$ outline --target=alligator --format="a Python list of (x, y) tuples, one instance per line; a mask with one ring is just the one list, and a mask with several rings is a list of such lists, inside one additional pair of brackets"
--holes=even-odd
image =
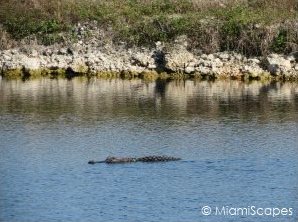
[(180, 158), (173, 157), (169, 156), (153, 156), (135, 157), (117, 157), (109, 156), (105, 160), (101, 161), (97, 161), (91, 160), (87, 163), (90, 164), (103, 163), (110, 164), (125, 163), (144, 162), (158, 162), (177, 161), (182, 159)]

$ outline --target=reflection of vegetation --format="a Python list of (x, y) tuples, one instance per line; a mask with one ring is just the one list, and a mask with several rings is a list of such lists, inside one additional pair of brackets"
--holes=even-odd
[(298, 101), (298, 96), (294, 89), (298, 87), (297, 83), (277, 83), (269, 82), (265, 83), (255, 82), (247, 83), (236, 81), (217, 81), (213, 82), (203, 81), (179, 81), (159, 80), (155, 82), (148, 82), (141, 80), (128, 80), (112, 79), (108, 80), (98, 79), (89, 79), (80, 77), (69, 81), (65, 79), (38, 79), (19, 84), (20, 80), (0, 81), (0, 95), (5, 95), (0, 97), (0, 114), (13, 113), (24, 115), (33, 115), (37, 118), (58, 119), (64, 115), (77, 118), (89, 124), (97, 120), (109, 118), (153, 118), (176, 119), (191, 117), (199, 117), (205, 119), (219, 120), (228, 116), (233, 116), (244, 121), (248, 121), (256, 118), (261, 121), (275, 120), (277, 121), (297, 119)]
[(44, 68), (44, 69), (29, 70), (23, 69), (14, 69), (6, 71), (3, 73), (2, 74), (3, 77), (7, 79), (21, 79), (26, 80), (39, 78), (43, 77), (58, 78), (67, 78), (69, 74), (68, 74), (66, 70), (62, 69), (49, 69)]
[(0, 73), (3, 78), (8, 79), (20, 79), (27, 80), (45, 77), (52, 78), (64, 78), (71, 79), (75, 77), (84, 77), (91, 78), (95, 77), (105, 79), (113, 79), (117, 78), (124, 79), (142, 79), (148, 81), (154, 81), (159, 79), (164, 80), (168, 79), (175, 80), (199, 79), (204, 80), (209, 80), (209, 81), (218, 79), (223, 80), (229, 79), (246, 81), (258, 80), (263, 82), (265, 81), (272, 80), (285, 81), (283, 80), (292, 81), (297, 81), (297, 77), (292, 76), (285, 78), (285, 76), (273, 76), (268, 73), (264, 73), (258, 76), (248, 75), (248, 74), (240, 76), (211, 75), (207, 75), (197, 72), (193, 74), (181, 73), (171, 73), (151, 71), (136, 72), (134, 71), (122, 71), (120, 72), (108, 71), (90, 72), (84, 67), (78, 67), (77, 73), (70, 68), (65, 69), (57, 68), (46, 68), (33, 70), (23, 69), (14, 69), (5, 71)]
[(5, 78), (10, 79), (17, 79), (21, 77), (22, 77), (23, 73), (24, 72), (20, 69), (11, 69), (13, 70), (9, 70), (4, 73)]
[(134, 79), (139, 78), (148, 81), (154, 81), (157, 79), (187, 79), (193, 77), (199, 77), (197, 76), (191, 76), (186, 74), (180, 73), (174, 73), (170, 75), (164, 72), (158, 73), (154, 71), (146, 71), (142, 72), (126, 71), (118, 72), (108, 71), (104, 71), (93, 73), (89, 71), (85, 72), (82, 67), (82, 71), (76, 72), (69, 68), (65, 70), (66, 69), (49, 69), (46, 68), (42, 69), (32, 70), (20, 69), (16, 69), (5, 71), (1, 74), (4, 78), (9, 79), (17, 79), (17, 78), (25, 80), (34, 79), (42, 77), (57, 78), (65, 78), (70, 79), (74, 77), (78, 77), (78, 76), (91, 78), (96, 77), (106, 79), (112, 79), (116, 78), (127, 79)]

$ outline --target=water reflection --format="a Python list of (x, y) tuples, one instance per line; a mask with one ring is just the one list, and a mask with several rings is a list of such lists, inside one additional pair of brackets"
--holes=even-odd
[[(95, 118), (106, 118), (110, 116), (129, 117), (135, 116), (169, 118), (189, 117), (193, 115), (203, 118), (211, 118), (226, 117), (226, 115), (234, 115), (243, 120), (257, 119), (262, 121), (273, 120), (277, 121), (290, 120), (298, 120), (298, 83), (271, 82), (265, 83), (258, 81), (248, 83), (228, 80), (211, 82), (205, 81), (171, 81), (159, 80), (155, 82), (145, 82), (141, 80), (125, 80), (115, 79), (111, 80), (75, 78), (73, 80), (57, 79), (41, 79), (24, 82), (18, 80), (10, 81), (0, 80), (0, 113), (31, 114), (37, 114), (41, 117), (56, 118), (66, 114), (74, 114), (79, 117), (91, 120)], [(97, 113), (103, 114), (98, 117)]]

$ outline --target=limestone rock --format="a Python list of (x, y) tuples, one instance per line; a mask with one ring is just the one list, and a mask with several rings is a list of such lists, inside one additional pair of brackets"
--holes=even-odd
[(24, 57), (23, 60), (23, 67), (26, 69), (31, 70), (35, 70), (40, 69), (40, 59), (36, 58), (32, 58)]
[(177, 72), (184, 71), (185, 67), (187, 67), (188, 64), (195, 61), (196, 60), (194, 55), (188, 51), (187, 50), (184, 46), (176, 46), (170, 50), (169, 51), (169, 52), (165, 54), (165, 68), (174, 72)]
[(70, 64), (69, 68), (73, 71), (79, 73), (84, 73), (88, 72), (89, 69), (85, 62), (85, 60), (81, 57), (74, 59), (72, 63)]
[(136, 76), (143, 72), (177, 72), (179, 75), (196, 73), (208, 76), (217, 77), (231, 77), (239, 79), (243, 77), (261, 78), (268, 76), (269, 74), (279, 76), (285, 79), (297, 78), (298, 74), (298, 52), (294, 52), (288, 55), (284, 55), (272, 54), (264, 58), (258, 57), (249, 58), (234, 52), (219, 52), (211, 54), (202, 54), (202, 51), (195, 49), (191, 52), (187, 50), (187, 43), (188, 41), (186, 36), (179, 36), (170, 47), (168, 43), (156, 42), (155, 47), (151, 49), (143, 47), (136, 47), (128, 48), (127, 44), (115, 45), (110, 41), (100, 42), (99, 37), (103, 34), (99, 31), (97, 23), (92, 24), (88, 23), (83, 23), (76, 26), (74, 31), (79, 37), (77, 43), (68, 42), (62, 45), (44, 46), (35, 45), (34, 47), (27, 45), (12, 49), (0, 51), (0, 72), (7, 70), (13, 70), (26, 71), (42, 69), (57, 69), (64, 70), (68, 69), (74, 73), (121, 72), (127, 73), (131, 76)]
[(154, 59), (152, 57), (149, 53), (144, 53), (140, 52), (135, 54), (131, 57), (131, 59), (132, 63), (143, 67), (148, 67), (149, 65), (153, 65), (154, 63)]
[(261, 62), (259, 59), (255, 58), (251, 58), (247, 60), (248, 63), (255, 64), (260, 64)]
[(242, 69), (242, 70), (245, 74), (249, 74), (247, 75), (254, 78), (259, 77), (260, 77), (265, 73), (267, 72), (265, 71), (260, 67), (259, 66), (245, 65)]
[(218, 57), (223, 60), (229, 60), (230, 59), (230, 55), (227, 53), (219, 53)]
[(200, 73), (201, 74), (206, 75), (211, 74), (211, 69), (203, 66), (198, 66), (200, 67), (196, 67), (195, 70), (196, 71)]
[(195, 72), (195, 67), (193, 66), (189, 66), (185, 68), (185, 73), (190, 74)]
[(267, 68), (270, 73), (275, 75), (284, 74), (290, 71), (292, 67), (291, 62), (292, 61), (285, 58), (286, 57), (276, 54), (272, 54), (268, 56), (266, 60), (267, 66)]

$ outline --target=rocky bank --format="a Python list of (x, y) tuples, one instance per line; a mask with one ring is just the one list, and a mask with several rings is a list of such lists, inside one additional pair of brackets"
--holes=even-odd
[(69, 42), (68, 44), (60, 45), (44, 46), (33, 44), (25, 45), (12, 49), (0, 51), (0, 71), (2, 76), (8, 78), (48, 76), (63, 76), (70, 77), (84, 75), (88, 76), (117, 77), (133, 78), (138, 77), (143, 78), (154, 79), (159, 77), (168, 78), (183, 78), (194, 77), (212, 79), (218, 78), (247, 79), (267, 79), (272, 78), (282, 80), (298, 80), (298, 52), (294, 52), (288, 55), (271, 54), (265, 57), (251, 57), (249, 58), (234, 52), (220, 52), (212, 54), (208, 54), (196, 53), (190, 51), (187, 46), (187, 38), (184, 36), (179, 37), (176, 41), (171, 44), (165, 44), (161, 42), (156, 42), (155, 47), (150, 48), (140, 47), (129, 47), (125, 44), (115, 45), (110, 42), (102, 42), (99, 36), (98, 30), (93, 30), (90, 39), (90, 29), (88, 33), (89, 38), (85, 38), (86, 28), (80, 26), (77, 31), (79, 38), (75, 43)]

